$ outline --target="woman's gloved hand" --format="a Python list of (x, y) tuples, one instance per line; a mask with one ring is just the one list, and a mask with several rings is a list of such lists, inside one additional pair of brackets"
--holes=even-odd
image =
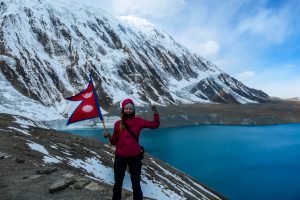
[(103, 138), (104, 136), (105, 138), (110, 139), (111, 137), (111, 135), (108, 130), (104, 130), (103, 134)]
[(154, 114), (158, 114), (158, 111), (156, 106), (154, 105), (152, 105), (151, 108)]

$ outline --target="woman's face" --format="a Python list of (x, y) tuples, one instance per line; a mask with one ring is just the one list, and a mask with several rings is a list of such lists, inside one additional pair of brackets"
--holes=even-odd
[(129, 118), (133, 117), (135, 114), (135, 109), (133, 104), (129, 103), (127, 104), (126, 104), (123, 111), (124, 117), (128, 119)]
[(124, 110), (124, 114), (130, 115), (131, 114), (134, 112), (132, 108), (130, 107), (125, 107)]

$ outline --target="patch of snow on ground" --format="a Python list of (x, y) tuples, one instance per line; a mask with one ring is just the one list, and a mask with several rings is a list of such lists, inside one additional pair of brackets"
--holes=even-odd
[(66, 155), (71, 156), (73, 155), (67, 150), (63, 150), (65, 151), (60, 151)]
[(32, 121), (23, 119), (19, 117), (15, 116), (12, 116), (15, 118), (15, 122), (21, 125), (28, 126), (36, 127), (36, 126)]
[(58, 149), (59, 148), (55, 145), (50, 145), (50, 147), (54, 149)]
[[(85, 160), (69, 158), (69, 162), (68, 162), (71, 166), (84, 169), (89, 173), (93, 174), (93, 176), (99, 180), (100, 180), (113, 185), (114, 183), (114, 175), (113, 168), (104, 166), (101, 162), (101, 161), (94, 157), (90, 158), (86, 158)], [(175, 199), (173, 200), (179, 199), (183, 199), (183, 197), (170, 190), (167, 189), (160, 184), (159, 183), (155, 183), (151, 180), (150, 180), (144, 175), (142, 175), (141, 187), (143, 192), (144, 196), (156, 199)], [(123, 184), (123, 188), (128, 189), (126, 190), (132, 191), (131, 184), (130, 175), (126, 172)]]
[(85, 147), (83, 148), (96, 156), (96, 157), (100, 158), (100, 156), (95, 152)]
[(32, 135), (27, 132), (27, 131), (13, 127), (7, 127), (10, 129), (15, 130), (22, 133), (26, 135)]
[[(194, 188), (189, 186), (189, 185), (191, 185), (187, 183), (179, 177), (174, 174), (173, 174), (169, 171), (165, 169), (158, 164), (152, 159), (151, 160), (152, 164), (153, 163), (162, 170), (164, 171), (164, 173), (170, 176), (171, 176), (180, 182), (184, 184), (181, 185), (188, 186), (190, 187), (188, 188), (191, 189), (200, 194), (202, 197), (207, 198), (204, 194), (200, 193), (199, 192), (199, 191)], [(189, 179), (191, 182), (203, 191), (204, 191), (209, 194), (215, 197), (216, 198), (221, 200), (221, 199), (212, 193), (208, 190), (201, 186), (200, 186), (193, 181)], [(180, 188), (183, 189), (186, 193), (190, 193), (192, 195), (191, 193), (184, 188)]]
[(58, 163), (62, 162), (62, 160), (57, 158), (59, 158), (59, 157), (45, 156), (44, 155), (43, 161), (46, 163)]
[(82, 168), (86, 170), (88, 172), (94, 175), (94, 177), (95, 177), (108, 183), (113, 184), (114, 182), (114, 177), (112, 168), (107, 167), (102, 164), (101, 161), (94, 157), (90, 158), (86, 158), (86, 160), (69, 158), (69, 159), (68, 163), (72, 166), (76, 167), (77, 168)]
[(28, 140), (29, 144), (28, 142), (27, 144), (30, 148), (43, 154), (44, 154), (43, 162), (44, 161), (46, 163), (59, 163), (64, 159), (59, 157), (58, 156), (54, 157), (48, 154), (50, 153), (45, 149), (45, 147), (41, 145), (34, 142)]
[(150, 180), (144, 176), (142, 176), (142, 181), (141, 185), (144, 196), (145, 196), (156, 199), (166, 200), (170, 199), (174, 200), (181, 199), (179, 200), (185, 199), (187, 199), (181, 196), (180, 196), (176, 193), (168, 189), (167, 189), (162, 185), (151, 180)]
[(32, 149), (46, 155), (49, 155), (49, 153), (45, 148), (45, 147), (41, 145), (31, 141), (28, 142), (31, 142), (26, 144)]

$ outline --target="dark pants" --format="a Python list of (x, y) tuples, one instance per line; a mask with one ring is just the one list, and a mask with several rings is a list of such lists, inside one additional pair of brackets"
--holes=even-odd
[(133, 194), (133, 200), (142, 200), (143, 196), (143, 194), (140, 186), (141, 174), (141, 169), (142, 165), (141, 158), (140, 156), (129, 157), (125, 157), (117, 156), (116, 154), (114, 164), (114, 169), (115, 183), (113, 189), (113, 200), (121, 200), (121, 196), (123, 181), (127, 167), (127, 165), (129, 166), (129, 170), (132, 184)]

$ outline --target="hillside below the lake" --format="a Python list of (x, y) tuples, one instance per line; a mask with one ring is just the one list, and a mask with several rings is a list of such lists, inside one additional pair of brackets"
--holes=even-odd
[[(45, 199), (111, 199), (112, 193), (113, 178), (112, 159), (113, 150), (110, 146), (99, 141), (65, 133), (56, 131), (52, 129), (43, 128), (44, 125), (19, 116), (14, 116), (1, 113), (0, 118), (0, 186), (1, 199), (24, 199), (28, 200)], [(146, 153), (145, 158), (143, 162), (141, 186), (146, 199), (224, 199), (221, 195), (205, 186), (186, 174), (181, 172), (164, 162)], [(132, 199), (131, 185), (129, 174), (126, 172), (123, 188), (123, 199)]]

